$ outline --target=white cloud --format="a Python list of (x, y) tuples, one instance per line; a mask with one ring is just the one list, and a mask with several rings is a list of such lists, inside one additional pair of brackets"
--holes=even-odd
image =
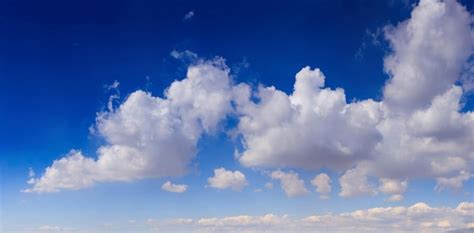
[(225, 189), (229, 188), (235, 191), (241, 191), (244, 187), (248, 185), (248, 183), (244, 174), (239, 171), (230, 171), (226, 170), (223, 168), (219, 168), (214, 170), (214, 176), (208, 178), (208, 182), (209, 186), (214, 188), (221, 189)]
[(320, 198), (325, 199), (329, 198), (329, 194), (331, 191), (331, 181), (330, 177), (326, 174), (325, 173), (321, 173), (313, 178), (313, 180), (311, 180), (311, 184), (316, 187), (316, 191), (320, 194)]
[(120, 84), (121, 83), (116, 80), (113, 80), (115, 81), (111, 84), (107, 86), (107, 90), (113, 90), (118, 88)]
[(472, 177), (471, 173), (464, 170), (460, 171), (459, 175), (452, 177), (448, 178), (442, 177), (436, 179), (437, 183), (437, 185), (436, 189), (441, 190), (448, 188), (455, 190), (459, 190), (463, 185), (463, 182), (467, 181)]
[[(25, 231), (27, 232), (38, 233), (50, 233), (55, 232), (59, 233), (74, 232), (78, 232), (78, 230), (77, 229), (69, 228), (62, 227), (54, 225), (44, 225), (40, 226), (35, 229), (30, 230), (26, 229)], [(23, 230), (22, 232), (24, 232)]]
[[(463, 90), (458, 84), (461, 78), (461, 71), (468, 58), (472, 54), (474, 42), (470, 15), (465, 8), (455, 1), (422, 0), (413, 10), (411, 18), (397, 25), (384, 29), (393, 51), (385, 58), (384, 68), (391, 78), (385, 84), (382, 101), (366, 100), (347, 102), (343, 89), (324, 88), (325, 77), (319, 69), (304, 68), (297, 73), (293, 92), (289, 95), (273, 87), (259, 87), (256, 91), (242, 87), (240, 98), (236, 100), (239, 119), (238, 131), (242, 137), (243, 148), (238, 159), (245, 166), (271, 168), (302, 168), (316, 170), (323, 167), (338, 171), (347, 171), (340, 179), (342, 190), (340, 196), (355, 196), (376, 193), (368, 183), (370, 177), (403, 181), (423, 177), (436, 178), (440, 180), (452, 178), (461, 171), (471, 172), (474, 156), (474, 112), (461, 112)], [(399, 200), (404, 197), (398, 192), (387, 200)], [(353, 167), (364, 167), (357, 172)], [(351, 180), (356, 180), (359, 186), (353, 184)], [(452, 182), (459, 185), (463, 182)]]
[(88, 187), (94, 184), (95, 180), (95, 176), (97, 176), (97, 165), (94, 160), (83, 156), (81, 151), (72, 150), (67, 155), (60, 159), (53, 162), (51, 166), (47, 168), (42, 177), (38, 178), (32, 178), (27, 182), (34, 186), (30, 189), (23, 190), (25, 192), (56, 192), (62, 189), (70, 189), (74, 190)]
[(170, 54), (170, 56), (177, 60), (193, 62), (199, 59), (197, 54), (193, 52), (188, 50), (182, 51), (172, 50)]
[(392, 195), (384, 200), (387, 200), (385, 201), (392, 202), (396, 202), (400, 201), (404, 199), (404, 196), (400, 194), (394, 194)]
[(190, 11), (183, 17), (183, 21), (185, 21), (189, 20), (195, 15), (194, 11)]
[(357, 167), (349, 170), (344, 173), (344, 175), (339, 178), (339, 182), (341, 186), (341, 190), (338, 196), (345, 197), (354, 197), (366, 195), (375, 195), (376, 191), (374, 187), (368, 182), (367, 172), (366, 168), (362, 166)]
[(244, 215), (228, 217), (220, 218), (202, 218), (196, 221), (198, 225), (203, 226), (209, 227), (210, 226), (214, 227), (225, 226), (242, 226), (265, 225), (272, 225), (280, 223), (281, 219), (283, 219), (286, 217), (279, 217), (272, 214), (268, 214), (263, 216), (252, 216)]
[(268, 182), (266, 183), (265, 183), (264, 187), (267, 189), (273, 189), (273, 183), (272, 182)]
[(32, 178), (35, 177), (35, 173), (33, 169), (30, 167), (28, 170), (28, 178)]
[(229, 70), (221, 58), (210, 61), (200, 61), (188, 68), (187, 77), (179, 81), (174, 81), (166, 91), (163, 98), (153, 96), (149, 93), (140, 90), (132, 93), (118, 108), (98, 114), (96, 125), (97, 132), (105, 139), (106, 143), (97, 150), (98, 159), (86, 157), (79, 151), (74, 150), (48, 167), (43, 175), (32, 182), (33, 187), (24, 191), (31, 192), (52, 192), (64, 189), (78, 189), (90, 186), (98, 182), (123, 181), (129, 181), (149, 177), (175, 176), (186, 174), (188, 166), (197, 153), (197, 143), (202, 135), (215, 132), (218, 128), (220, 123), (232, 110), (231, 104), (232, 90)]
[[(469, 12), (455, 1), (423, 0), (413, 9), (410, 19), (385, 29), (385, 35), (390, 43), (392, 51), (385, 59), (384, 68), (390, 77), (383, 89), (383, 97), (379, 102), (371, 99), (348, 102), (343, 89), (325, 87), (325, 75), (317, 68), (304, 67), (296, 75), (293, 93), (288, 94), (273, 87), (259, 86), (255, 91), (247, 84), (234, 84), (229, 76), (229, 70), (222, 59), (201, 62), (194, 53), (172, 51), (171, 57), (198, 60), (189, 67), (186, 79), (172, 83), (161, 99), (143, 91), (135, 91), (117, 108), (98, 115), (95, 129), (107, 142), (97, 150), (97, 159), (85, 156), (79, 151), (72, 151), (63, 158), (55, 160), (40, 178), (31, 177), (28, 183), (34, 185), (26, 192), (47, 192), (88, 187), (98, 182), (127, 181), (144, 178), (183, 175), (197, 154), (197, 145), (202, 135), (216, 132), (225, 118), (231, 114), (239, 119), (235, 132), (241, 137), (242, 149), (234, 154), (243, 166), (270, 168), (302, 168), (314, 171), (323, 167), (345, 174), (339, 178), (342, 197), (376, 194), (377, 189), (368, 181), (373, 180), (403, 182), (422, 177), (437, 178), (439, 189), (450, 188), (459, 189), (471, 173), (474, 155), (474, 112), (461, 111), (464, 92), (459, 82), (468, 79), (460, 73), (473, 50), (474, 41)], [(394, 192), (382, 187), (380, 191), (392, 195), (386, 200), (401, 200), (403, 191)], [(296, 176), (296, 184), (300, 183), (298, 195), (307, 192), (303, 181)], [(280, 178), (289, 175), (280, 171)]]
[(395, 179), (382, 178), (380, 181), (381, 185), (380, 183), (379, 190), (383, 193), (392, 195), (390, 197), (385, 200), (390, 201), (394, 202), (397, 201), (401, 201), (403, 198), (402, 192), (403, 194), (406, 190), (408, 185), (408, 181), (402, 181)]
[(385, 178), (381, 179), (381, 184), (379, 188), (380, 191), (387, 194), (398, 194), (403, 193), (406, 189), (408, 184), (407, 181), (401, 181), (393, 179), (388, 179)]
[(455, 85), (460, 78), (460, 72), (465, 62), (472, 53), (473, 41), (470, 16), (466, 9), (455, 1), (423, 0), (415, 7), (409, 20), (387, 30), (386, 35), (392, 45), (393, 53), (385, 59), (385, 68), (389, 73), (391, 77), (384, 89), (383, 108), (385, 117), (377, 127), (383, 136), (383, 140), (375, 149), (374, 158), (370, 161), (374, 175), (389, 178), (403, 179), (421, 177), (449, 177), (462, 170), (467, 170), (474, 157), (474, 113), (470, 112), (461, 113), (462, 88)]
[(454, 86), (445, 93), (434, 98), (430, 106), (416, 111), (408, 117), (395, 117), (386, 119), (377, 127), (384, 134), (384, 139), (376, 149), (376, 155), (371, 162), (375, 175), (403, 179), (407, 177), (440, 177), (451, 176), (459, 171), (469, 169), (468, 164), (474, 160), (474, 144), (470, 143), (474, 140), (474, 113), (470, 112), (464, 113), (459, 112), (459, 104), (462, 92), (460, 87)]
[(41, 231), (61, 231), (61, 227), (57, 226), (48, 225), (45, 225), (38, 227), (38, 230)]
[(293, 172), (290, 172), (286, 173), (282, 171), (278, 170), (279, 171), (273, 171), (270, 175), (271, 179), (276, 179), (280, 181), (281, 187), (284, 191), (288, 197), (294, 197), (301, 196), (309, 194), (309, 192), (306, 188), (303, 180), (299, 178), (298, 174)]
[(186, 191), (188, 187), (187, 185), (181, 184), (174, 184), (169, 181), (168, 181), (164, 183), (161, 188), (166, 191), (171, 192), (178, 193), (182, 193)]
[(473, 227), (474, 209), (474, 203), (470, 203), (465, 202), (459, 204), (456, 208), (442, 207), (431, 207), (424, 203), (418, 203), (408, 207), (403, 206), (381, 207), (359, 210), (337, 214), (317, 215), (313, 215), (298, 219), (292, 218), (287, 215), (280, 215), (268, 214), (260, 216), (243, 215), (213, 218), (188, 219), (184, 222), (175, 221), (157, 222), (153, 225), (163, 229), (171, 229), (181, 232), (446, 232), (461, 229), (468, 229)]
[(384, 68), (392, 76), (384, 89), (384, 102), (388, 107), (397, 111), (411, 111), (426, 107), (430, 104), (433, 98), (446, 92), (458, 78), (464, 63), (472, 51), (472, 37), (470, 27), (470, 15), (461, 5), (454, 1), (423, 0), (413, 9), (410, 20), (401, 23), (395, 27), (387, 27), (385, 34), (391, 45), (393, 53), (385, 58)]
[[(293, 94), (289, 95), (272, 87), (260, 87), (255, 94), (259, 101), (255, 102), (249, 99), (253, 95), (249, 93), (240, 95), (249, 97), (237, 99), (237, 111), (241, 115), (238, 130), (242, 136), (245, 150), (241, 154), (239, 160), (243, 165), (250, 166), (275, 167), (299, 167), (315, 169), (322, 167), (341, 169), (348, 169), (353, 162), (366, 157), (370, 151), (380, 139), (380, 135), (374, 127), (379, 120), (378, 103), (370, 100), (348, 104), (346, 103), (344, 91), (340, 89), (332, 90), (328, 88), (323, 88), (325, 77), (319, 69), (313, 69), (306, 67), (296, 74), (296, 80)], [(251, 90), (242, 88), (243, 93)]]

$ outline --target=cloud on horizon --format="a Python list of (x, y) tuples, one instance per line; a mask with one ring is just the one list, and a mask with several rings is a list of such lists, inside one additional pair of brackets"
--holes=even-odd
[(154, 220), (147, 223), (155, 229), (167, 230), (175, 232), (294, 232), (411, 232), (447, 232), (462, 229), (474, 229), (474, 203), (465, 202), (459, 203), (457, 207), (453, 208), (443, 207), (436, 208), (421, 202), (410, 206), (379, 207), (336, 214), (312, 215), (297, 219), (291, 217), (287, 215), (279, 215), (269, 214), (258, 216), (243, 215), (212, 218), (201, 218), (193, 219), (189, 218), (171, 219), (164, 221)]

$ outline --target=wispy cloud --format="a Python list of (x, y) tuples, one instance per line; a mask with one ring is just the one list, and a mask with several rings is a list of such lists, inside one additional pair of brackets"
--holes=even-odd
[(191, 11), (188, 12), (188, 14), (187, 12), (183, 18), (183, 21), (187, 21), (194, 17), (195, 13), (193, 10)]

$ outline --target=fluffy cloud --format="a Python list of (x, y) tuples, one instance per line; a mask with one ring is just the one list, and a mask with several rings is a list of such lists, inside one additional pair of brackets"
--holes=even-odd
[(385, 207), (380, 207), (337, 214), (317, 215), (309, 216), (299, 219), (295, 219), (285, 215), (280, 216), (272, 214), (260, 216), (255, 216), (245, 215), (214, 218), (188, 219), (184, 222), (173, 221), (161, 222), (155, 224), (163, 229), (171, 229), (186, 232), (446, 232), (461, 229), (473, 229), (474, 207), (474, 203), (462, 202), (455, 208), (441, 207), (439, 208), (431, 207), (424, 203), (417, 203), (408, 207), (403, 206)]
[(38, 178), (31, 177), (28, 181), (29, 184), (33, 185), (33, 188), (24, 190), (26, 192), (56, 192), (62, 189), (74, 189), (72, 190), (88, 187), (94, 184), (97, 170), (97, 164), (93, 159), (84, 157), (81, 151), (72, 150), (64, 157), (53, 162), (51, 166), (47, 168), (42, 177)]
[(161, 188), (164, 190), (169, 192), (182, 193), (186, 191), (188, 187), (187, 185), (179, 184), (174, 184), (169, 181), (168, 181), (164, 183)]
[(200, 61), (189, 67), (186, 78), (179, 81), (174, 81), (166, 91), (163, 98), (153, 96), (149, 93), (140, 90), (132, 93), (118, 108), (98, 114), (95, 128), (98, 134), (105, 139), (106, 143), (97, 150), (97, 159), (85, 156), (79, 151), (73, 150), (64, 157), (53, 162), (41, 177), (29, 180), (33, 187), (24, 191), (31, 192), (52, 192), (64, 189), (76, 189), (88, 187), (98, 182), (123, 181), (129, 181), (149, 177), (176, 176), (186, 174), (188, 166), (197, 153), (197, 143), (203, 134), (216, 132), (220, 122), (232, 111), (231, 100), (233, 95), (229, 71), (221, 58), (210, 61)]
[(318, 175), (311, 180), (311, 184), (316, 187), (316, 191), (320, 194), (320, 198), (325, 199), (329, 198), (329, 194), (331, 191), (331, 181), (330, 177), (326, 174), (324, 173), (322, 173)]
[(302, 196), (308, 194), (309, 192), (306, 188), (303, 180), (299, 178), (298, 174), (293, 172), (290, 172), (286, 173), (282, 171), (278, 170), (271, 173), (270, 176), (272, 179), (276, 179), (280, 181), (281, 185), (281, 187), (284, 191), (288, 197), (293, 197)]
[(442, 2), (438, 0), (421, 0), (418, 5), (411, 13), (411, 19), (401, 23), (395, 27), (387, 27), (385, 35), (391, 44), (393, 53), (385, 59), (385, 70), (392, 76), (384, 89), (384, 101), (386, 105), (398, 111), (412, 111), (429, 106), (433, 98), (446, 92), (459, 77), (463, 64), (472, 52), (472, 36), (470, 28), (470, 15), (461, 5), (451, 0)]
[(248, 185), (248, 183), (244, 174), (239, 171), (230, 171), (226, 170), (223, 168), (219, 168), (214, 170), (214, 175), (215, 176), (208, 178), (208, 182), (209, 186), (218, 189), (225, 189), (229, 188), (235, 191), (241, 191), (244, 187)]
[(409, 20), (387, 30), (386, 35), (392, 45), (393, 53), (385, 59), (385, 68), (391, 77), (384, 89), (384, 97), (383, 102), (384, 118), (377, 127), (382, 134), (384, 138), (375, 149), (374, 158), (371, 162), (373, 173), (379, 176), (403, 179), (417, 177), (450, 177), (460, 171), (472, 168), (474, 146), (474, 113), (470, 112), (460, 113), (463, 89), (455, 84), (460, 78), (460, 72), (465, 62), (472, 53), (473, 43), (472, 31), (470, 26), (471, 20), (469, 13), (459, 4), (455, 1), (423, 0), (414, 9)]
[[(384, 68), (389, 77), (383, 89), (383, 98), (379, 101), (370, 99), (347, 102), (343, 88), (325, 88), (325, 75), (317, 68), (304, 67), (296, 74), (293, 93), (288, 94), (272, 86), (253, 88), (245, 83), (233, 84), (229, 76), (229, 70), (222, 60), (200, 61), (194, 53), (188, 51), (181, 53), (174, 51), (171, 55), (178, 59), (198, 60), (188, 68), (187, 78), (172, 83), (161, 99), (143, 91), (135, 91), (118, 107), (98, 115), (95, 130), (107, 142), (97, 150), (97, 157), (88, 157), (76, 150), (53, 162), (39, 178), (33, 177), (28, 181), (32, 186), (26, 192), (47, 192), (88, 187), (98, 182), (129, 181), (143, 178), (183, 175), (198, 152), (197, 144), (202, 136), (218, 131), (221, 123), (229, 114), (239, 119), (234, 130), (242, 142), (242, 150), (236, 153), (237, 160), (245, 166), (276, 169), (287, 168), (302, 168), (315, 171), (323, 167), (343, 173), (339, 180), (341, 187), (340, 196), (347, 197), (374, 194), (378, 191), (391, 195), (387, 200), (401, 200), (408, 180), (423, 177), (431, 177), (437, 179), (439, 191), (446, 188), (458, 189), (470, 178), (474, 162), (474, 112), (462, 111), (465, 80), (473, 80), (461, 72), (473, 50), (474, 41), (471, 27), (472, 19), (467, 10), (454, 0), (422, 0), (413, 10), (410, 19), (385, 29), (385, 36), (390, 44), (391, 51), (384, 60)], [(272, 172), (272, 178), (279, 179), (288, 195), (297, 196), (308, 192), (296, 173)], [(371, 180), (379, 180), (380, 186), (378, 190)], [(216, 179), (216, 187), (222, 187)]]
[(237, 110), (241, 115), (238, 130), (242, 135), (245, 149), (239, 158), (240, 162), (247, 166), (278, 167), (292, 167), (315, 168), (326, 167), (338, 169), (348, 169), (352, 163), (370, 154), (370, 150), (379, 141), (381, 136), (374, 127), (379, 121), (378, 103), (369, 100), (348, 104), (346, 103), (344, 91), (340, 89), (332, 90), (328, 88), (323, 88), (325, 77), (319, 69), (313, 69), (306, 67), (296, 74), (296, 80), (293, 94), (289, 95), (272, 87), (260, 87), (255, 94), (258, 102), (250, 101), (251, 93), (246, 94), (250, 98), (237, 100)]
[(400, 117), (386, 118), (378, 127), (385, 137), (375, 151), (376, 156), (371, 160), (373, 172), (377, 175), (403, 179), (407, 177), (449, 177), (462, 170), (468, 170), (472, 167), (474, 146), (474, 113), (470, 112), (464, 113), (459, 112), (462, 91), (460, 87), (454, 86), (445, 93), (434, 98), (432, 102), (428, 107), (416, 111), (408, 117)]
[(339, 196), (344, 197), (355, 197), (365, 195), (375, 195), (376, 191), (374, 187), (369, 183), (366, 170), (364, 167), (359, 166), (349, 170), (345, 172), (343, 176), (340, 177), (339, 181), (341, 188), (341, 192), (340, 190)]
[[(347, 102), (342, 88), (330, 89), (324, 87), (325, 77), (319, 69), (306, 67), (297, 73), (293, 92), (289, 95), (273, 87), (260, 87), (256, 90), (241, 88), (242, 98), (236, 100), (239, 119), (238, 131), (242, 137), (243, 148), (238, 159), (244, 166), (278, 168), (288, 167), (317, 170), (322, 167), (345, 172), (340, 179), (342, 197), (376, 194), (376, 189), (367, 181), (372, 177), (379, 178), (383, 186), (389, 180), (402, 182), (421, 177), (437, 178), (439, 187), (457, 188), (472, 176), (464, 175), (457, 176), (462, 171), (470, 173), (474, 165), (474, 112), (462, 112), (462, 98), (465, 93), (459, 83), (467, 79), (460, 73), (473, 50), (474, 41), (471, 26), (472, 20), (467, 10), (455, 1), (422, 0), (413, 10), (410, 18), (396, 26), (385, 27), (385, 35), (390, 44), (392, 51), (385, 59), (384, 67), (390, 78), (384, 87), (382, 100), (376, 101), (370, 99), (351, 102)], [(391, 192), (390, 201), (401, 200), (403, 194)]]
[(403, 198), (402, 192), (403, 194), (407, 188), (408, 184), (408, 182), (406, 181), (402, 181), (394, 179), (391, 179), (383, 178), (380, 180), (381, 184), (379, 188), (379, 190), (383, 193), (392, 195), (386, 200), (389, 201), (401, 201)]

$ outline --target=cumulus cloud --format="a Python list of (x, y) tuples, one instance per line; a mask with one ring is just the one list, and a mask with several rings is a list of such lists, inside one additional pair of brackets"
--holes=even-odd
[(36, 192), (40, 193), (45, 192), (56, 192), (62, 189), (70, 189), (75, 190), (91, 186), (95, 181), (96, 171), (97, 173), (96, 163), (93, 159), (84, 157), (81, 151), (72, 150), (64, 157), (53, 162), (51, 166), (47, 168), (42, 177), (38, 178), (32, 178), (27, 182), (34, 186), (30, 189), (23, 190), (26, 192)]
[(344, 175), (339, 178), (339, 182), (341, 187), (341, 192), (340, 190), (339, 196), (344, 197), (354, 197), (366, 195), (375, 195), (376, 191), (372, 184), (369, 183), (367, 175), (367, 170), (363, 167), (359, 166), (349, 170), (344, 173)]
[(241, 191), (244, 187), (248, 185), (248, 183), (244, 174), (239, 171), (229, 171), (223, 168), (219, 168), (214, 170), (214, 176), (208, 178), (208, 182), (209, 186), (218, 189), (227, 189), (229, 188), (235, 191)]
[(391, 179), (383, 178), (380, 180), (381, 184), (379, 188), (379, 190), (383, 193), (392, 195), (390, 197), (385, 200), (389, 201), (393, 201), (391, 202), (397, 201), (401, 201), (403, 198), (402, 192), (403, 194), (407, 188), (409, 182), (405, 181), (401, 181), (396, 179)]
[[(474, 112), (462, 111), (464, 91), (460, 84), (472, 79), (461, 73), (472, 54), (474, 41), (471, 28), (472, 18), (468, 11), (456, 1), (422, 0), (414, 8), (409, 19), (394, 26), (385, 27), (384, 34), (390, 45), (391, 51), (384, 59), (384, 68), (389, 77), (383, 89), (383, 98), (378, 101), (372, 99), (347, 101), (344, 89), (325, 87), (325, 76), (319, 68), (304, 67), (296, 74), (293, 91), (288, 94), (272, 86), (253, 88), (246, 83), (234, 84), (229, 75), (230, 71), (221, 58), (202, 62), (193, 52), (171, 52), (174, 58), (197, 60), (189, 67), (186, 78), (172, 83), (161, 98), (140, 90), (130, 94), (120, 106), (98, 114), (95, 129), (107, 142), (99, 148), (96, 157), (87, 157), (76, 149), (52, 163), (40, 177), (33, 177), (27, 182), (32, 185), (26, 192), (50, 192), (88, 187), (98, 182), (129, 181), (144, 178), (183, 175), (198, 152), (197, 144), (202, 136), (218, 131), (222, 121), (230, 115), (237, 118), (238, 124), (233, 130), (242, 143), (234, 156), (244, 166), (272, 169), (301, 168), (315, 171), (323, 167), (344, 174), (338, 179), (341, 186), (340, 196), (347, 197), (375, 194), (379, 191), (391, 195), (387, 200), (401, 200), (408, 181), (420, 177), (429, 177), (437, 179), (439, 191), (446, 188), (458, 189), (470, 178), (474, 162)], [(299, 190), (286, 193), (293, 196), (308, 192), (296, 173), (272, 172), (272, 178), (281, 180), (284, 190)], [(377, 188), (370, 180), (379, 180), (381, 188)]]
[(316, 187), (316, 191), (320, 194), (320, 198), (325, 199), (329, 198), (329, 194), (331, 191), (331, 181), (330, 177), (326, 174), (324, 173), (322, 173), (316, 176), (311, 180), (311, 184)]
[(433, 98), (446, 92), (458, 78), (464, 63), (472, 51), (472, 37), (470, 27), (470, 15), (462, 6), (454, 1), (423, 0), (413, 9), (410, 19), (401, 23), (395, 27), (387, 27), (385, 34), (394, 52), (385, 58), (384, 69), (392, 76), (384, 89), (384, 101), (386, 105), (398, 111), (412, 111), (429, 106)]
[(268, 214), (260, 216), (243, 215), (213, 218), (188, 219), (184, 222), (172, 221), (154, 223), (162, 229), (171, 229), (192, 232), (445, 232), (460, 229), (473, 229), (474, 207), (474, 203), (462, 202), (455, 208), (443, 207), (435, 208), (423, 203), (417, 203), (411, 206), (380, 207), (336, 214), (317, 215), (313, 215), (298, 219), (292, 218), (287, 215), (280, 215)]
[(73, 150), (62, 158), (55, 161), (47, 168), (42, 176), (31, 181), (32, 187), (24, 191), (29, 192), (53, 192), (65, 189), (78, 189), (90, 186), (98, 182), (123, 181), (129, 181), (149, 177), (159, 177), (183, 175), (198, 151), (197, 144), (202, 134), (211, 134), (219, 128), (219, 124), (231, 111), (232, 87), (228, 69), (222, 60), (218, 58), (210, 61), (200, 61), (189, 67), (186, 77), (182, 80), (174, 81), (164, 93), (164, 98), (156, 97), (150, 93), (139, 90), (131, 93), (118, 108), (99, 113), (97, 118), (95, 127), (100, 136), (107, 142), (97, 150), (97, 159), (83, 155), (81, 151)]
[[(370, 99), (347, 102), (343, 88), (332, 89), (324, 87), (326, 76), (317, 68), (305, 67), (297, 73), (293, 92), (288, 94), (273, 87), (260, 87), (254, 91), (249, 88), (241, 88), (241, 98), (236, 100), (239, 117), (238, 131), (242, 137), (243, 148), (238, 159), (243, 165), (253, 167), (281, 168), (285, 167), (317, 170), (322, 167), (345, 172), (339, 180), (341, 184), (341, 197), (376, 194), (376, 189), (368, 181), (370, 177), (403, 181), (423, 177), (435, 178), (443, 183), (463, 171), (470, 172), (474, 163), (474, 112), (462, 111), (462, 98), (465, 93), (459, 83), (466, 79), (461, 72), (473, 50), (473, 33), (471, 29), (472, 18), (466, 9), (455, 1), (422, 0), (414, 8), (409, 19), (394, 26), (387, 26), (384, 31), (391, 49), (384, 62), (384, 68), (390, 77), (384, 87), (382, 100), (376, 101)], [(443, 187), (456, 188), (459, 180), (465, 181), (471, 177), (465, 175)], [(389, 200), (402, 200), (402, 193), (393, 193)]]
[[(379, 120), (378, 103), (370, 100), (347, 104), (343, 89), (332, 90), (328, 88), (323, 88), (325, 77), (319, 69), (313, 69), (306, 67), (296, 74), (296, 80), (293, 94), (289, 95), (272, 87), (260, 87), (254, 94), (259, 102), (250, 101), (251, 93), (246, 94), (247, 98), (237, 99), (237, 110), (241, 115), (238, 130), (242, 135), (245, 149), (241, 154), (238, 161), (247, 166), (276, 167), (292, 167), (315, 168), (326, 167), (338, 169), (347, 169), (362, 156), (366, 157), (381, 137), (374, 127)], [(241, 92), (251, 91), (248, 89)]]
[(290, 172), (286, 173), (282, 171), (278, 170), (279, 171), (273, 171), (270, 175), (271, 179), (276, 179), (280, 181), (281, 187), (284, 191), (288, 197), (292, 197), (303, 196), (309, 194), (309, 192), (306, 188), (303, 180), (299, 178), (298, 174), (294, 172)]
[(164, 190), (170, 192), (178, 193), (182, 193), (186, 191), (188, 187), (187, 185), (181, 184), (174, 184), (169, 181), (167, 181), (160, 187)]

